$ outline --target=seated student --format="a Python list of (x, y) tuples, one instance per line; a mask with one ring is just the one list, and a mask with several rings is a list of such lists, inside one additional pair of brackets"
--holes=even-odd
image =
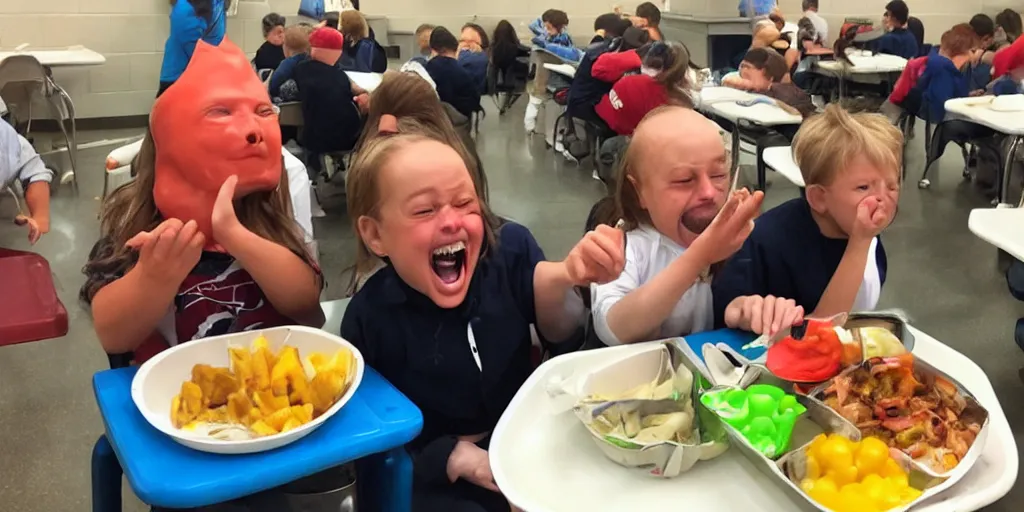
[[(713, 329), (711, 272), (714, 265), (732, 255), (748, 236), (763, 200), (763, 193), (743, 190), (730, 194), (729, 157), (718, 127), (693, 110), (677, 106), (666, 106), (651, 112), (638, 127), (618, 171), (615, 212), (600, 223), (614, 225), (621, 221), (626, 232), (625, 267), (615, 281), (592, 287), (594, 330), (605, 345), (628, 344), (686, 335)], [(802, 319), (802, 313), (794, 304), (772, 299), (771, 308), (755, 310), (754, 300), (739, 305), (731, 327), (770, 333)], [(767, 322), (751, 322), (763, 315), (767, 316)]]
[(457, 61), (458, 43), (454, 36), (444, 27), (437, 27), (432, 31), (430, 42), (434, 57), (428, 61), (426, 68), (437, 87), (437, 92), (442, 102), (450, 103), (458, 112), (470, 118), (474, 112), (480, 108), (480, 93), (477, 82)]
[(902, 152), (902, 134), (882, 115), (864, 113), (850, 114), (834, 103), (821, 114), (805, 121), (793, 144), (794, 156), (806, 184), (806, 196), (789, 201), (764, 213), (739, 251), (730, 258), (713, 282), (716, 325), (730, 325), (729, 309), (749, 295), (792, 298), (812, 318), (826, 318), (836, 314), (875, 309), (887, 272), (887, 260), (879, 235), (893, 221), (898, 203)]
[(687, 72), (689, 68), (689, 54), (679, 42), (654, 42), (646, 53), (641, 68), (641, 74), (626, 76), (617, 81), (594, 110), (613, 132), (620, 135), (631, 135), (643, 118), (654, 109), (667, 103), (692, 108), (693, 102), (690, 93), (693, 85), (687, 80)]
[(870, 46), (875, 52), (899, 56), (909, 60), (918, 56), (919, 50), (916, 38), (906, 27), (910, 16), (907, 4), (902, 0), (893, 0), (886, 5), (883, 17), (883, 25), (888, 32), (873, 42)]
[(993, 75), (997, 77), (987, 88), (988, 92), (995, 95), (1019, 94), (1024, 93), (1024, 61), (1024, 44), (1014, 44), (998, 54), (998, 59), (995, 63)]
[[(491, 41), (492, 45), (491, 50), (491, 62), (495, 69), (506, 70), (516, 66), (519, 58), (524, 57), (529, 57), (530, 49), (519, 42), (519, 39), (515, 29), (509, 21), (505, 20), (500, 20), (496, 26)], [(527, 71), (523, 69), (520, 71)]]
[(429, 41), (431, 32), (435, 28), (434, 25), (428, 24), (421, 24), (416, 28), (415, 35), (419, 54), (409, 59), (412, 61), (418, 62), (422, 65), (425, 66), (430, 57), (431, 53)]
[[(319, 302), (323, 279), (287, 204), (288, 176), (282, 172), (282, 151), (277, 122), (267, 93), (242, 50), (225, 40), (217, 48), (200, 42), (182, 76), (155, 102), (150, 118), (150, 129), (131, 168), (136, 179), (107, 196), (102, 212), (100, 236), (83, 270), (87, 278), (79, 295), (90, 308), (98, 340), (108, 354), (132, 353), (139, 363), (172, 346), (208, 337), (262, 327), (293, 325), (321, 326), (325, 320)], [(211, 122), (194, 122), (225, 103), (238, 109)]]
[(535, 368), (531, 360), (531, 323), (543, 338), (555, 343), (571, 338), (584, 320), (583, 303), (572, 287), (608, 282), (621, 272), (623, 263), (623, 233), (606, 226), (585, 236), (562, 262), (548, 262), (531, 233), (521, 225), (496, 219), (478, 193), (480, 185), (464, 155), (413, 120), (384, 113), (375, 129), (376, 133), (359, 152), (347, 178), (348, 212), (357, 235), (357, 270), (382, 266), (352, 298), (341, 323), (341, 335), (360, 350), (368, 366), (379, 372), (423, 412), (423, 430), (407, 447), (413, 466), (412, 511), (509, 511), (509, 503), (501, 494), (491, 472), (488, 449), (492, 431), (508, 404)]
[[(304, 122), (300, 143), (306, 149), (315, 155), (334, 152), (347, 151), (353, 148), (362, 129), (361, 113), (368, 108), (368, 96), (365, 91), (350, 81), (346, 73), (335, 65), (343, 52), (342, 33), (330, 28), (322, 27), (315, 30), (310, 36), (310, 57), (296, 65), (295, 80), (299, 92)], [(319, 158), (312, 158), (309, 163), (310, 169), (316, 173), (320, 170)]]
[(978, 48), (973, 51), (969, 64), (965, 71), (968, 81), (968, 89), (973, 92), (985, 89), (992, 79), (992, 62), (997, 51), (1006, 45), (995, 42), (996, 25), (992, 18), (984, 14), (977, 14), (971, 18), (969, 25), (975, 32), (978, 42)]
[(19, 211), (14, 223), (28, 228), (28, 240), (33, 246), (50, 228), (50, 185), (55, 174), (44, 163), (29, 141), (19, 134), (11, 125), (4, 121), (0, 121), (0, 189), (15, 181), (21, 182), (28, 211), (28, 216)]
[(277, 68), (270, 78), (268, 90), (272, 98), (279, 98), (283, 101), (290, 101), (297, 100), (297, 96), (293, 97), (283, 97), (281, 91), (282, 85), (286, 82), (294, 79), (294, 69), (298, 63), (308, 58), (309, 48), (309, 37), (312, 32), (312, 26), (299, 24), (286, 28), (283, 49), (286, 57)]
[(816, 108), (808, 94), (793, 83), (787, 83), (783, 81), (788, 73), (787, 65), (784, 59), (776, 52), (767, 48), (753, 48), (747, 52), (740, 66), (738, 76), (730, 76), (723, 80), (723, 85), (739, 89), (760, 93), (773, 98), (795, 109), (805, 118), (815, 113)]
[[(628, 71), (639, 69), (642, 63), (635, 50), (648, 43), (648, 32), (631, 26), (630, 22), (612, 14), (618, 22), (606, 29), (606, 35), (612, 36), (603, 43), (592, 45), (586, 52), (570, 85), (566, 109), (571, 117), (604, 126), (604, 121), (595, 113), (595, 108), (611, 90), (613, 85)], [(594, 65), (607, 54), (618, 54), (622, 59), (609, 58), (602, 61), (602, 65), (597, 67), (597, 74), (594, 73)]]
[(1020, 15), (1017, 11), (1007, 8), (996, 15), (995, 20), (997, 27), (997, 33), (996, 38), (997, 42), (1004, 42), (1010, 44), (1014, 43), (1021, 35), (1024, 30), (1024, 24)]
[(608, 32), (617, 32), (621, 37), (623, 18), (619, 15), (613, 12), (603, 14), (595, 18), (594, 27), (595, 35), (591, 40), (588, 47), (592, 47), (597, 44), (609, 41), (615, 37), (615, 36)]
[(763, 20), (754, 25), (753, 35), (751, 48), (769, 48), (776, 52), (785, 59), (787, 67), (787, 73), (783, 80), (785, 82), (790, 82), (792, 79), (792, 74), (796, 69), (800, 60), (800, 52), (790, 46), (788, 40), (782, 38), (780, 33), (771, 20)]
[(661, 19), (661, 11), (653, 2), (643, 2), (637, 6), (635, 13), (631, 20), (634, 25), (647, 31), (651, 41), (662, 41), (663, 37), (659, 27)]
[(483, 28), (475, 23), (469, 23), (463, 26), (460, 36), (458, 57), (458, 61), (474, 79), (481, 94), (486, 93), (487, 82), (487, 70), (489, 62), (490, 42)]
[(961, 71), (971, 60), (972, 54), (978, 43), (974, 30), (967, 24), (960, 24), (943, 33), (939, 48), (929, 55), (924, 70), (915, 87), (921, 94), (922, 107), (917, 116), (935, 123), (943, 122), (945, 116), (945, 102), (951, 99), (969, 96), (970, 91), (968, 77)]
[(828, 37), (829, 31), (828, 22), (818, 13), (819, 7), (819, 0), (802, 0), (803, 17), (809, 20), (812, 24), (819, 38), (819, 42), (826, 46), (830, 41)]
[(255, 70), (270, 69), (277, 69), (280, 64), (285, 58), (283, 47), (285, 36), (285, 18), (279, 14), (275, 13), (270, 13), (262, 18), (262, 28), (265, 41), (258, 49), (253, 60)]
[(362, 72), (372, 72), (381, 73), (386, 70), (387, 63), (383, 48), (374, 40), (370, 36), (370, 30), (367, 21), (359, 11), (353, 10), (342, 11), (340, 17), (340, 30), (344, 36), (345, 48), (343, 55), (350, 55), (354, 61), (350, 64), (344, 62), (343, 67), (348, 70)]
[(541, 17), (530, 24), (529, 28), (534, 35), (531, 42), (535, 48), (546, 50), (549, 54), (542, 52), (533, 52), (531, 66), (535, 71), (533, 80), (529, 90), (529, 99), (524, 117), (524, 129), (529, 135), (535, 131), (537, 118), (544, 101), (550, 94), (547, 88), (551, 72), (542, 65), (546, 63), (560, 64), (564, 61), (578, 62), (582, 58), (583, 52), (574, 46), (573, 42), (566, 28), (569, 22), (567, 14), (563, 11), (549, 8)]

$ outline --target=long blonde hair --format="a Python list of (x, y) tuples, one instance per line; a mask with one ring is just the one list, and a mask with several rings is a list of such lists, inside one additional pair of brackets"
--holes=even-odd
[[(124, 246), (129, 239), (141, 232), (153, 230), (164, 220), (156, 206), (153, 194), (155, 178), (156, 145), (151, 134), (147, 131), (139, 151), (132, 163), (133, 181), (118, 188), (106, 199), (102, 207), (100, 224), (102, 244), (98, 245), (82, 270), (87, 276), (79, 297), (89, 305), (98, 291), (112, 280), (127, 273), (138, 262), (138, 253)], [(313, 267), (317, 266), (305, 245), (298, 225), (294, 220), (288, 185), (288, 177), (282, 166), (280, 184), (275, 190), (251, 193), (236, 202), (236, 211), (239, 221), (248, 229), (257, 235), (286, 247)]]

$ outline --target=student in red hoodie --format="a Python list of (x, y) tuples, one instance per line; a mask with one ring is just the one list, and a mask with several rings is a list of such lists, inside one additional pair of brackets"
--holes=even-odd
[[(620, 135), (631, 135), (637, 126), (647, 113), (661, 105), (670, 104), (692, 107), (693, 103), (689, 93), (690, 85), (686, 78), (689, 62), (689, 54), (682, 44), (675, 42), (653, 42), (646, 51), (640, 64), (640, 74), (621, 77), (596, 107), (596, 112), (607, 124), (611, 130)], [(640, 59), (638, 52), (624, 52), (619, 54), (605, 54), (595, 62), (592, 72), (595, 77), (611, 77), (617, 72), (623, 73)]]

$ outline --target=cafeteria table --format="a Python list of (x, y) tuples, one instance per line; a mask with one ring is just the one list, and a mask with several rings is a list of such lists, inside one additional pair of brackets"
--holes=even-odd
[(765, 148), (763, 158), (766, 165), (774, 170), (784, 177), (793, 184), (801, 188), (805, 188), (805, 183), (800, 169), (793, 158), (791, 145), (782, 147)]
[(948, 119), (960, 119), (986, 127), (1013, 138), (1010, 147), (1004, 159), (999, 191), (998, 204), (1003, 205), (1009, 204), (1008, 194), (1013, 164), (1021, 144), (1024, 139), (1024, 112), (1016, 111), (1001, 111), (992, 109), (994, 96), (949, 99), (945, 104)]

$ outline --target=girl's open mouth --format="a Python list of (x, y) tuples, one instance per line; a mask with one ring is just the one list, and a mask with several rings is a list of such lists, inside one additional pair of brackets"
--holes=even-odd
[(451, 244), (433, 249), (431, 260), (431, 265), (434, 272), (444, 284), (448, 285), (456, 283), (462, 275), (465, 262), (466, 248), (466, 244), (462, 240)]

